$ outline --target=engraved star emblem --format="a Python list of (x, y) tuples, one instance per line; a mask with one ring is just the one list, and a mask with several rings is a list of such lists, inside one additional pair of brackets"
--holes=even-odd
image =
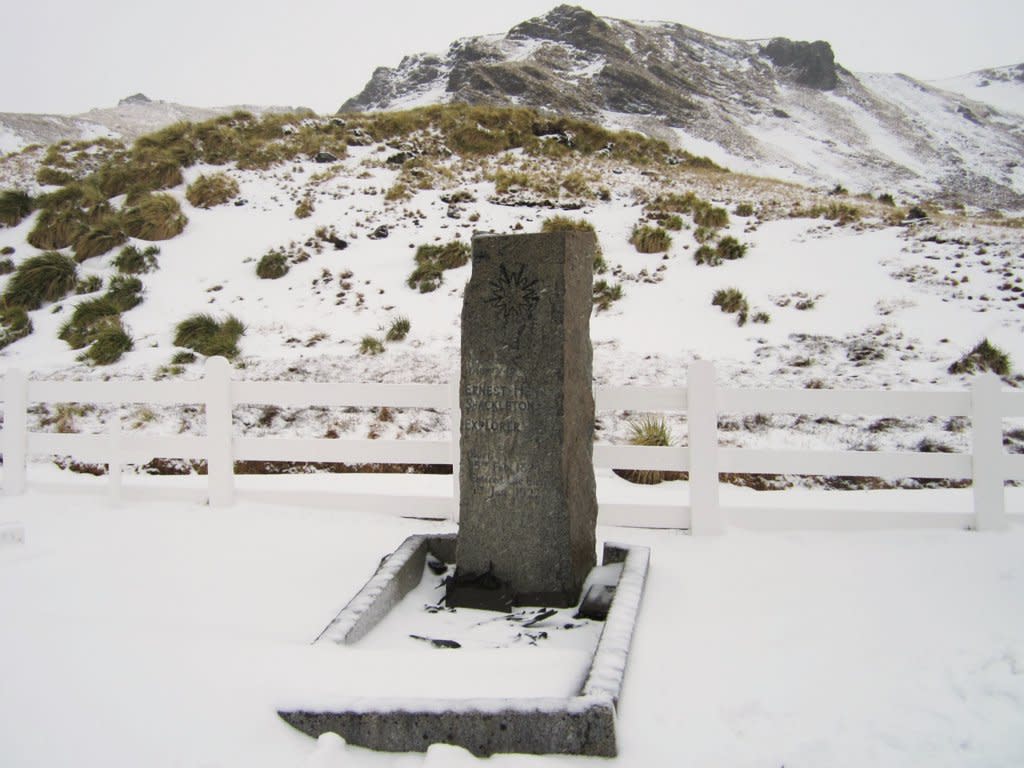
[(488, 282), (492, 293), (485, 301), (495, 306), (507, 322), (511, 320), (518, 322), (524, 320), (533, 311), (540, 299), (537, 287), (539, 280), (528, 277), (525, 265), (520, 265), (517, 270), (510, 271), (503, 263), (500, 267), (500, 275)]

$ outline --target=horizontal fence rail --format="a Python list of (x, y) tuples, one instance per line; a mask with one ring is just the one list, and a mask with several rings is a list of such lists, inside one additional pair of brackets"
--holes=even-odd
[[(34, 455), (70, 455), (74, 460), (107, 464), (111, 498), (119, 499), (123, 463), (145, 463), (155, 458), (198, 459), (207, 463), (207, 498), (212, 506), (229, 506), (235, 499), (234, 461), (317, 462), (357, 465), (452, 465), (453, 484), (451, 497), (348, 494), (342, 498), (362, 508), (385, 510), (400, 498), (403, 514), (458, 518), (460, 421), (458, 384), (375, 384), (232, 381), (230, 364), (222, 358), (209, 359), (202, 379), (176, 382), (123, 381), (119, 382), (30, 381), (22, 370), (7, 370), (3, 387), (3, 485), (7, 495), (25, 491), (27, 458)], [(724, 509), (719, 501), (719, 473), (970, 479), (974, 511), (967, 522), (977, 528), (998, 529), (1006, 527), (1004, 480), (1024, 480), (1024, 455), (1008, 455), (1002, 445), (1002, 419), (1024, 417), (1024, 392), (1004, 391), (995, 375), (978, 376), (970, 391), (761, 390), (718, 387), (712, 362), (698, 361), (689, 366), (687, 387), (599, 386), (594, 390), (596, 411), (683, 412), (687, 417), (687, 446), (594, 445), (595, 468), (689, 473), (689, 504), (600, 504), (601, 522), (648, 527), (687, 528), (696, 534), (723, 531), (727, 520), (764, 527), (780, 510)], [(766, 449), (719, 447), (718, 420), (719, 413), (851, 416), (967, 417), (972, 424), (969, 453), (931, 453)], [(419, 408), (450, 412), (451, 439), (354, 439), (247, 437), (234, 435), (232, 415), (235, 406), (255, 404), (297, 407)], [(69, 434), (30, 432), (26, 427), (29, 403), (63, 403), (197, 405), (205, 410), (206, 435), (146, 435), (124, 430), (117, 412), (110, 414), (105, 434)], [(902, 523), (915, 513), (861, 510), (862, 521)], [(791, 509), (789, 517), (800, 525), (813, 524), (815, 512)], [(267, 491), (260, 498), (289, 501), (288, 493)]]

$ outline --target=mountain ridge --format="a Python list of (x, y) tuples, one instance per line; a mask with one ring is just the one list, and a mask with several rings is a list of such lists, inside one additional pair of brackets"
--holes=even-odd
[[(672, 22), (639, 22), (599, 17), (583, 8), (565, 5), (514, 26), (507, 33), (454, 40), (445, 54), (411, 54), (394, 68), (378, 67), (361, 93), (343, 102), (339, 112), (403, 108), (431, 103), (464, 102), (529, 106), (596, 120), (612, 127), (641, 130), (735, 169), (820, 186), (836, 184), (870, 193), (892, 192), (934, 199), (944, 204), (1024, 210), (1024, 173), (1019, 158), (1024, 152), (1024, 79), (1004, 78), (1019, 89), (1019, 113), (985, 102), (977, 87), (957, 93), (898, 74), (857, 75), (840, 66), (826, 41), (740, 40), (718, 37)], [(1024, 71), (1024, 66), (992, 69), (985, 72)]]

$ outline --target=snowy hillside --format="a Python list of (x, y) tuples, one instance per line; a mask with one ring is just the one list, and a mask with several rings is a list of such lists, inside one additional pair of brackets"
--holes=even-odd
[[(972, 378), (949, 368), (986, 339), (1019, 367), (1024, 360), (1024, 231), (989, 220), (939, 215), (907, 222), (908, 209), (845, 195), (823, 195), (795, 186), (716, 171), (640, 137), (615, 136), (610, 150), (568, 149), (562, 142), (608, 141), (580, 123), (517, 148), (457, 153), (449, 147), (505, 140), (497, 128), (532, 119), (529, 114), (447, 109), (402, 116), (366, 117), (346, 125), (338, 119), (224, 119), (193, 129), (205, 153), (218, 131), (257, 131), (268, 143), (256, 155), (290, 140), (331, 147), (341, 158), (323, 163), (296, 151), (262, 169), (204, 163), (187, 166), (166, 194), (187, 220), (182, 234), (154, 242), (136, 237), (79, 261), (76, 277), (80, 291), (26, 312), (34, 331), (0, 350), (0, 363), (56, 378), (200, 376), (203, 357), (175, 344), (178, 324), (196, 312), (243, 322), (236, 377), (331, 381), (444, 382), (456, 372), (459, 351), (461, 296), (470, 265), (439, 269), (425, 283), (412, 277), (420, 247), (469, 243), (475, 232), (534, 232), (555, 215), (586, 221), (596, 229), (606, 267), (598, 275), (592, 329), (598, 383), (682, 384), (690, 360), (714, 359), (721, 379), (739, 387), (963, 388)], [(957, 420), (851, 420), (840, 423), (784, 417), (732, 420), (724, 427), (738, 444), (826, 445), (858, 449), (960, 450), (969, 436)], [(303, 412), (253, 409), (241, 419), (245, 431), (415, 438), (447, 430), (446, 419), (433, 413)], [(65, 330), (82, 326), (84, 311), (101, 307), (116, 285), (127, 300), (113, 317), (133, 347), (108, 366), (88, 363), (93, 327), (85, 326), (81, 343)], [(0, 245), (15, 272), (0, 279), (0, 289), (9, 294), (22, 264), (44, 251), (27, 241), (56, 236), (46, 210), (0, 231)], [(62, 253), (71, 255), (104, 242), (104, 226), (124, 227), (139, 206), (120, 194), (104, 204), (101, 222)], [(178, 409), (126, 414), (136, 428), (169, 431), (199, 429)], [(203, 209), (189, 202), (200, 180), (220, 173), (238, 188), (221, 204)], [(627, 440), (631, 415), (611, 413), (598, 424), (603, 439)], [(629, 240), (639, 226), (671, 238), (663, 250), (643, 253)], [(130, 245), (137, 256), (155, 244), (154, 271), (118, 267)], [(741, 311), (727, 314), (712, 301), (727, 288), (740, 292)], [(95, 429), (100, 413), (88, 410), (73, 417), (75, 429)], [(384, 339), (396, 318), (411, 324), (404, 340)], [(97, 148), (70, 152), (76, 163), (95, 164)], [(284, 268), (276, 280), (258, 276), (263, 261)], [(173, 132), (149, 143), (185, 147)], [(43, 409), (34, 418), (54, 429), (56, 414)], [(678, 440), (686, 431), (677, 417), (669, 422)], [(1011, 370), (1004, 379), (1014, 386), (1021, 379)]]
[[(407, 55), (396, 68), (379, 67), (361, 93), (342, 104), (341, 111), (405, 108), (425, 104), (459, 102), (525, 105), (575, 115), (660, 136), (736, 170), (828, 188), (838, 183), (854, 192), (889, 193), (988, 208), (1024, 209), (1024, 173), (1019, 165), (1024, 148), (1020, 111), (1003, 113), (985, 105), (1020, 104), (1021, 82), (989, 75), (986, 95), (954, 83), (930, 85), (899, 75), (856, 75), (839, 66), (827, 42), (745, 41), (716, 37), (675, 23), (626, 21), (599, 17), (581, 8), (561, 5), (543, 16), (522, 22), (504, 34), (455, 40), (446, 53)], [(983, 97), (998, 90), (1000, 97), (990, 102)]]
[(124, 140), (129, 143), (138, 137), (180, 121), (202, 121), (242, 109), (257, 113), (291, 111), (291, 108), (242, 106), (231, 106), (215, 108), (192, 107), (168, 102), (151, 100), (140, 94), (121, 100), (117, 107), (92, 109), (85, 113), (71, 116), (10, 113), (0, 113), (0, 155), (20, 152), (30, 145), (50, 145), (64, 140), (86, 141), (102, 137)]
[(1024, 63), (1013, 66), (1009, 66), (983, 70), (954, 78), (934, 81), (932, 85), (966, 97), (1003, 113), (1008, 124), (1016, 121), (1017, 130), (1021, 130), (1020, 120), (1024, 115)]

